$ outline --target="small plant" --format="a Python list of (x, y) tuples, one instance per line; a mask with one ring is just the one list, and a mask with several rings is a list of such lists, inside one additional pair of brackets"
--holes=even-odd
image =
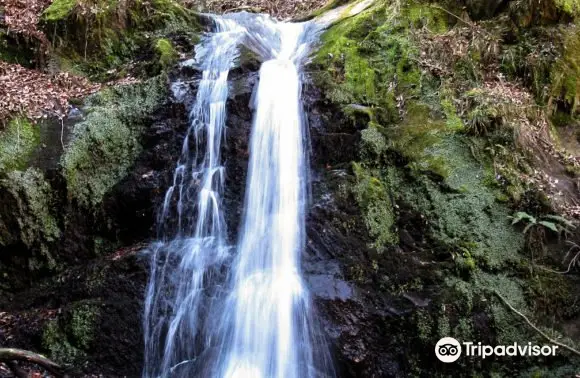
[(561, 216), (555, 215), (546, 215), (539, 218), (539, 219), (531, 215), (524, 212), (518, 212), (512, 217), (512, 225), (522, 222), (528, 222), (522, 233), (526, 234), (533, 229), (541, 226), (547, 229), (551, 230), (559, 235), (563, 232), (567, 235), (576, 227), (573, 222)]

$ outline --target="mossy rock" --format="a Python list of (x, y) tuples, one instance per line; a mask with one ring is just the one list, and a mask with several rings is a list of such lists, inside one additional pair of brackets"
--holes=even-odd
[(403, 3), (400, 9), (395, 10), (381, 3), (354, 17), (341, 21), (323, 34), (321, 47), (314, 60), (323, 70), (313, 75), (318, 86), (325, 89), (325, 96), (334, 103), (339, 104), (344, 108), (353, 104), (367, 106), (373, 113), (375, 122), (384, 125), (396, 120), (398, 111), (396, 97), (400, 94), (409, 95), (420, 91), (422, 76), (416, 62), (419, 50), (409, 34), (410, 30), (426, 26), (441, 33), (448, 29), (448, 14), (441, 9), (426, 6), (419, 2), (409, 1)]
[(140, 139), (143, 123), (165, 100), (167, 95), (167, 86), (164, 75), (140, 84), (108, 89), (88, 99), (89, 113), (85, 121), (75, 125), (72, 140), (66, 148), (62, 158), (63, 174), (66, 180), (69, 198), (87, 209), (96, 209), (105, 195), (120, 180), (124, 177), (141, 151)]
[(5, 173), (14, 170), (22, 169), (26, 168), (28, 161), (38, 146), (40, 141), (40, 135), (38, 126), (32, 123), (26, 119), (17, 117), (12, 120), (0, 130), (0, 171)]
[(377, 173), (365, 168), (362, 165), (354, 163), (353, 168), (356, 180), (353, 190), (354, 196), (363, 212), (364, 221), (370, 236), (374, 239), (370, 247), (382, 252), (388, 247), (398, 244), (398, 234), (396, 228), (396, 215), (394, 207), (392, 203), (390, 189), (379, 178), (375, 177)]
[(576, 25), (565, 28), (562, 33), (563, 45), (563, 53), (561, 58), (556, 61), (551, 72), (550, 78), (551, 84), (551, 96), (557, 99), (560, 99), (567, 103), (570, 109), (570, 113), (573, 114), (580, 112), (580, 31)]
[[(191, 44), (195, 43), (200, 29), (196, 14), (173, 0), (140, 1), (100, 0), (91, 5), (91, 11), (87, 11), (88, 4), (83, 0), (56, 0), (43, 13), (44, 28), (47, 34), (53, 36), (54, 47), (51, 58), (62, 70), (72, 70), (76, 73), (85, 74), (98, 82), (124, 75), (123, 64), (140, 62), (133, 68), (144, 76), (153, 75), (175, 58), (175, 53), (169, 50), (167, 36), (181, 35), (189, 39)], [(160, 54), (161, 65), (151, 57)]]
[[(462, 340), (487, 340), (488, 344), (543, 342), (536, 332), (530, 329), (499, 298), (496, 293), (509, 300), (514, 307), (537, 322), (543, 321), (534, 314), (541, 299), (528, 288), (538, 286), (537, 279), (529, 275), (529, 258), (524, 235), (509, 223), (517, 199), (526, 189), (515, 177), (507, 179), (506, 187), (499, 184), (493, 158), (507, 159), (502, 155), (491, 156), (489, 147), (506, 149), (506, 154), (517, 154), (509, 126), (511, 109), (497, 109), (491, 102), (479, 101), (480, 110), (488, 117), (488, 133), (474, 133), (469, 124), (472, 108), (466, 107), (470, 91), (482, 83), (454, 70), (449, 77), (437, 77), (419, 65), (422, 41), (415, 39), (417, 29), (425, 26), (434, 37), (448, 30), (451, 22), (442, 10), (422, 2), (404, 1), (396, 4), (380, 4), (357, 16), (337, 24), (323, 35), (321, 48), (314, 59), (323, 72), (314, 72), (315, 83), (323, 90), (324, 100), (341, 109), (346, 123), (353, 121), (360, 131), (359, 157), (351, 166), (355, 177), (350, 188), (372, 249), (383, 253), (372, 257), (372, 267), (364, 267), (355, 261), (346, 268), (358, 284), (369, 282), (386, 297), (408, 291), (422, 291), (427, 286), (438, 293), (429, 309), (419, 311), (403, 328), (411, 331), (401, 333), (401, 343), (426, 352), (404, 356), (408, 370), (417, 376), (425, 374), (424, 366), (431, 366), (432, 347), (441, 337), (452, 336)], [(502, 376), (529, 370), (529, 364), (518, 363), (505, 367), (501, 363), (462, 360), (456, 365), (459, 371), (481, 372), (493, 370)], [(403, 273), (388, 266), (400, 258), (399, 254), (423, 259), (414, 281), (393, 284), (393, 278)], [(569, 293), (562, 293), (554, 285), (544, 290), (559, 296), (557, 307), (568, 306)], [(465, 57), (478, 71), (482, 69), (483, 55), (469, 53)], [(563, 357), (552, 365), (565, 370), (575, 362)], [(450, 371), (438, 368), (428, 374), (444, 377)], [(523, 168), (512, 163), (509, 168), (519, 173)], [(529, 117), (523, 110), (517, 116)], [(546, 65), (546, 73), (553, 68)]]
[(29, 168), (25, 171), (10, 171), (6, 177), (0, 180), (0, 188), (3, 192), (3, 207), (0, 219), (0, 246), (8, 246), (21, 243), (32, 252), (33, 256), (29, 260), (29, 269), (34, 270), (42, 268), (56, 269), (56, 262), (51, 252), (52, 248), (61, 235), (61, 231), (54, 211), (55, 200), (53, 191), (42, 172), (34, 168)]
[(158, 56), (160, 65), (164, 68), (168, 67), (175, 63), (178, 57), (178, 55), (175, 49), (172, 44), (167, 38), (161, 38), (156, 41), (155, 46), (155, 50)]
[(92, 345), (100, 320), (99, 318), (101, 309), (98, 301), (83, 301), (75, 303), (62, 314), (46, 323), (43, 330), (42, 337), (42, 345), (52, 359), (67, 366), (72, 366), (84, 360), (91, 351)]

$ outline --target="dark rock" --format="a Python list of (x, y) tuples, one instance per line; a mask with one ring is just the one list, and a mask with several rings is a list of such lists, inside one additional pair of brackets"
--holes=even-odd
[(471, 17), (475, 20), (479, 20), (483, 19), (490, 18), (497, 14), (498, 10), (506, 6), (511, 0), (465, 0), (465, 4), (468, 12)]

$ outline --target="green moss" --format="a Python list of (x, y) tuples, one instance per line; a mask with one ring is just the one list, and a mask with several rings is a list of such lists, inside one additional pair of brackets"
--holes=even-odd
[(49, 321), (44, 327), (42, 335), (42, 345), (44, 349), (48, 351), (50, 358), (60, 363), (68, 365), (74, 365), (80, 363), (87, 355), (95, 338), (96, 327), (100, 316), (100, 305), (96, 302), (83, 301), (75, 303), (56, 318)]
[(441, 106), (445, 115), (446, 119), (446, 124), (447, 128), (451, 131), (461, 131), (465, 129), (463, 122), (459, 116), (458, 116), (456, 107), (453, 101), (454, 96), (452, 90), (440, 90), (440, 98)]
[[(15, 238), (22, 242), (31, 250), (37, 253), (43, 259), (42, 263), (36, 259), (30, 259), (31, 270), (43, 267), (47, 262), (49, 268), (56, 268), (56, 263), (50, 251), (50, 246), (60, 238), (60, 230), (54, 214), (54, 201), (52, 189), (46, 181), (42, 172), (34, 168), (30, 168), (25, 171), (13, 171), (8, 173), (5, 179), (0, 180), (0, 187), (8, 193), (11, 198), (12, 214), (3, 216), (0, 220), (0, 244), (11, 244)], [(17, 225), (18, 235), (13, 234), (15, 230), (9, 229), (3, 218), (13, 216)]]
[(446, 180), (450, 177), (452, 165), (458, 159), (446, 150), (449, 144), (447, 141), (453, 140), (454, 133), (463, 129), (461, 121), (452, 110), (448, 108), (449, 114), (446, 120), (438, 118), (432, 111), (430, 107), (423, 103), (411, 102), (407, 107), (407, 113), (405, 119), (399, 124), (386, 128), (385, 132), (391, 148), (399, 153), (408, 160), (408, 166), (418, 172), (431, 172)]
[[(398, 11), (395, 6), (377, 6), (357, 16), (345, 20), (330, 28), (322, 37), (322, 46), (315, 58), (315, 62), (325, 68), (314, 76), (319, 86), (326, 88), (326, 96), (335, 103), (344, 105), (357, 104), (373, 107), (376, 122), (385, 125), (397, 119), (398, 112), (396, 98), (398, 94), (412, 94), (420, 90), (422, 75), (416, 64), (419, 51), (410, 34), (411, 29), (433, 23), (439, 31), (446, 29), (440, 11), (411, 2)], [(396, 12), (400, 12), (402, 17), (397, 17)]]
[(39, 143), (39, 132), (38, 127), (27, 120), (23, 118), (15, 118), (6, 125), (4, 129), (0, 131), (0, 172), (6, 172), (17, 169), (24, 169), (26, 166), (30, 157), (37, 147)]
[(95, 332), (95, 326), (99, 316), (100, 308), (94, 304), (88, 303), (81, 303), (73, 308), (70, 323), (70, 335), (73, 341), (74, 345), (84, 350), (88, 350), (94, 338)]
[(178, 55), (170, 41), (164, 38), (162, 38), (157, 40), (155, 44), (155, 49), (158, 55), (160, 63), (162, 67), (167, 67), (173, 64), (177, 60)]
[(555, 316), (565, 318), (572, 318), (580, 313), (580, 305), (577, 301), (573, 283), (566, 279), (565, 276), (556, 274), (542, 269), (536, 269), (529, 279), (529, 283), (526, 288), (528, 295), (534, 298), (534, 312), (540, 317), (551, 317)]
[(139, 139), (142, 124), (145, 118), (160, 106), (166, 95), (166, 87), (163, 77), (157, 77), (143, 84), (128, 86), (107, 90), (87, 100), (87, 104), (93, 108), (84, 122), (75, 125), (72, 142), (68, 145), (62, 158), (62, 163), (69, 196), (85, 208), (94, 208), (98, 206), (107, 192), (126, 174), (141, 150)]
[(373, 237), (374, 241), (371, 246), (381, 251), (386, 247), (398, 243), (398, 234), (395, 228), (396, 222), (396, 217), (393, 205), (391, 201), (389, 190), (381, 180), (373, 176), (373, 172), (366, 169), (361, 165), (354, 163), (353, 169), (356, 179), (356, 183), (353, 189), (354, 194), (357, 201), (363, 210), (364, 214), (364, 220), (369, 233)]
[(551, 79), (552, 83), (551, 90), (551, 95), (564, 100), (570, 105), (572, 114), (579, 110), (580, 102), (580, 34), (575, 25), (564, 31), (563, 36), (563, 43), (564, 49), (562, 57), (555, 64), (551, 73)]
[[(502, 274), (491, 274), (479, 271), (474, 273), (468, 281), (452, 277), (446, 279), (446, 284), (449, 289), (445, 302), (447, 306), (451, 306), (452, 311), (458, 311), (461, 316), (454, 331), (454, 336), (466, 340), (473, 340), (473, 328), (466, 324), (465, 317), (469, 318), (475, 308), (485, 308), (492, 317), (497, 344), (511, 344), (515, 342), (524, 343), (535, 339), (521, 322), (519, 318), (502, 304), (494, 293), (497, 292), (505, 298), (509, 298), (510, 304), (524, 313), (529, 314), (529, 310), (524, 294), (525, 282), (519, 279)], [(491, 335), (481, 335), (487, 337)]]
[(361, 131), (361, 152), (365, 157), (370, 158), (375, 158), (386, 152), (387, 148), (387, 143), (386, 139), (381, 131), (380, 132), (381, 127), (371, 122), (367, 128)]
[(74, 8), (77, 4), (78, 0), (54, 0), (50, 6), (43, 12), (43, 17), (48, 21), (57, 21), (65, 19), (69, 15), (71, 14)]
[(47, 351), (50, 358), (58, 363), (67, 364), (73, 364), (81, 358), (85, 356), (84, 352), (70, 344), (66, 337), (66, 335), (60, 327), (58, 320), (50, 320), (44, 327), (42, 335), (42, 347)]
[(45, 33), (53, 38), (53, 48), (52, 54), (55, 61), (61, 62), (59, 69), (73, 67), (76, 72), (81, 72), (95, 81), (105, 81), (126, 75), (124, 64), (131, 63), (132, 75), (150, 76), (158, 72), (162, 67), (157, 60), (145, 59), (142, 57), (161, 53), (162, 64), (168, 64), (170, 59), (175, 59), (175, 54), (170, 52), (163, 41), (158, 47), (156, 42), (169, 36), (180, 36), (180, 40), (190, 39), (193, 44), (200, 30), (195, 13), (172, 0), (136, 1), (94, 0), (90, 3), (90, 12), (80, 11), (85, 8), (74, 6), (85, 0), (57, 0), (47, 10), (44, 16)]
[(564, 12), (572, 16), (576, 17), (580, 16), (580, 0), (554, 0), (555, 3), (558, 8)]
[[(542, 104), (548, 103), (554, 106), (554, 111), (563, 110), (573, 114), (580, 104), (580, 56), (578, 52), (580, 47), (580, 34), (575, 24), (537, 28), (524, 31), (519, 36), (517, 43), (504, 47), (502, 57), (502, 70), (512, 77), (519, 77), (530, 87), (536, 98)], [(565, 108), (557, 109), (554, 105)]]
[[(485, 169), (473, 156), (464, 136), (451, 136), (440, 140), (439, 144), (432, 148), (432, 154), (444, 161), (448, 174), (443, 182), (435, 182), (420, 172), (414, 170), (411, 178), (402, 173), (396, 175), (391, 185), (397, 188), (397, 202), (401, 201), (415, 209), (417, 213), (424, 215), (433, 236), (439, 243), (453, 251), (457, 251), (459, 246), (468, 245), (469, 257), (475, 260), (477, 264), (489, 269), (497, 269), (517, 263), (520, 259), (519, 251), (523, 248), (524, 240), (521, 234), (510, 228), (508, 218), (510, 211), (506, 206), (496, 202), (496, 192), (484, 185)], [(468, 259), (465, 264), (472, 265)], [(459, 256), (465, 252), (461, 250)]]

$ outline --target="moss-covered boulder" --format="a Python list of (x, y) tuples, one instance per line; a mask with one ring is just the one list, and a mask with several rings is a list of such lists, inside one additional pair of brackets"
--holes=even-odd
[[(160, 0), (148, 1), (132, 0), (128, 1), (106, 0), (91, 1), (81, 0), (55, 0), (44, 12), (42, 17), (45, 32), (52, 37), (51, 63), (55, 68), (85, 74), (96, 80), (104, 80), (110, 78), (121, 77), (127, 74), (127, 70), (122, 66), (132, 63), (130, 69), (134, 75), (151, 76), (174, 60), (175, 54), (174, 48), (169, 49), (168, 38), (179, 37), (181, 42), (189, 41), (188, 49), (196, 40), (200, 29), (196, 14), (175, 0)], [(159, 53), (160, 64), (153, 58)]]
[(46, 266), (52, 269), (56, 267), (56, 257), (54, 253), (55, 243), (59, 240), (61, 233), (55, 209), (55, 203), (54, 194), (50, 185), (46, 180), (42, 172), (34, 168), (30, 168), (25, 171), (11, 171), (4, 178), (0, 179), (0, 185), (2, 208), (0, 219), (0, 246), (8, 248), (10, 252), (4, 252), (4, 259), (15, 259), (22, 260), (32, 271)]
[(108, 191), (125, 176), (141, 151), (140, 136), (143, 130), (143, 120), (157, 109), (167, 98), (167, 84), (163, 76), (149, 80), (145, 84), (108, 89), (87, 100), (89, 111), (85, 120), (74, 127), (72, 139), (66, 149), (62, 158), (63, 173), (67, 183), (67, 191), (70, 198), (89, 210), (99, 205)]

